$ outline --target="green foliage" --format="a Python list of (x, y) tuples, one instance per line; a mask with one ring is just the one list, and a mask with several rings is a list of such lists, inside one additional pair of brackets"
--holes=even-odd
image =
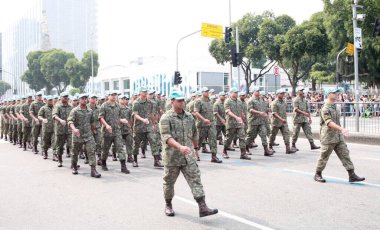
[(82, 91), (78, 88), (71, 88), (69, 92), (70, 95), (73, 96), (76, 94), (82, 93), (80, 92)]
[(21, 78), (24, 82), (28, 83), (30, 88), (36, 91), (38, 91), (44, 88), (48, 89), (49, 92), (52, 87), (51, 84), (47, 81), (41, 71), (41, 67), (40, 63), (41, 59), (45, 53), (42, 51), (32, 51), (27, 54), (27, 59), (28, 65), (27, 63), (28, 69), (24, 73)]
[(0, 97), (4, 95), (7, 91), (11, 89), (11, 85), (8, 83), (2, 80), (0, 80)]

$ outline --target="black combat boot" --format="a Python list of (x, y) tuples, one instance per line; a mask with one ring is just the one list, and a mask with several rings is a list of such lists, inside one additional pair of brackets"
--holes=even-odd
[(77, 175), (78, 173), (78, 169), (77, 164), (72, 164), (71, 166), (72, 170), (72, 174)]
[(289, 144), (286, 144), (286, 154), (292, 154), (296, 152), (296, 150), (292, 148), (291, 149)]
[(159, 168), (165, 167), (161, 164), (161, 163), (159, 159), (159, 156), (158, 155), (154, 155), (154, 167)]
[(112, 161), (118, 161), (117, 158), (116, 154), (114, 151), (112, 154)]
[(292, 143), (292, 148), (297, 151), (299, 151), (299, 149), (297, 148), (295, 143)]
[(246, 153), (244, 148), (241, 149), (241, 154), (240, 159), (247, 160), (251, 160), (251, 159)]
[(218, 213), (218, 209), (212, 209), (208, 208), (207, 204), (205, 202), (205, 196), (198, 198), (195, 199), (198, 204), (199, 208), (199, 216), (202, 217), (203, 217), (216, 214)]
[(279, 146), (279, 144), (275, 142), (273, 142), (272, 146)]
[(68, 147), (66, 150), (66, 158), (70, 158), (71, 157), (70, 150)]
[(315, 142), (310, 142), (311, 150), (321, 149), (320, 148), (320, 146), (317, 146), (313, 143)]
[(137, 158), (138, 159), (137, 155), (133, 155), (133, 159), (134, 157), (133, 162), (133, 167), (139, 167), (138, 164)]
[(133, 162), (133, 158), (131, 154), (128, 154), (127, 161), (128, 163), (132, 163)]
[(84, 154), (85, 158), (84, 164), (89, 164), (89, 161), (87, 152), (85, 150)]
[(250, 147), (253, 148), (255, 148), (259, 146), (254, 142), (253, 142)]
[(121, 166), (121, 172), (127, 174), (131, 173), (130, 172), (127, 168), (126, 164), (126, 160), (120, 160)]
[(48, 157), (48, 152), (47, 154), (48, 150), (44, 150), (43, 155), (43, 159), (47, 159)]
[(222, 160), (218, 159), (218, 158), (216, 153), (212, 153), (211, 162), (214, 163), (222, 163)]
[(355, 174), (354, 170), (348, 170), (349, 178), (349, 182), (357, 182), (364, 181), (365, 179), (364, 177), (360, 177)]
[(273, 144), (269, 144), (269, 151), (270, 149), (273, 153), (277, 152), (273, 149)]
[(37, 154), (39, 153), (37, 146), (37, 144), (34, 144), (34, 153)]
[(85, 159), (85, 157), (83, 151), (83, 150), (78, 151), (80, 152), (79, 155), (80, 160), (81, 159)]
[(264, 156), (273, 156), (274, 152), (274, 151), (269, 149), (268, 146), (269, 145), (263, 145), (264, 151)]
[(314, 180), (318, 182), (325, 183), (326, 181), (322, 176), (322, 172), (317, 171), (314, 177)]
[(207, 148), (205, 145), (202, 147), (202, 153), (211, 153)]
[(249, 152), (249, 145), (247, 145), (246, 148), (246, 153), (247, 155), (251, 155), (253, 154)]
[(94, 166), (91, 166), (91, 177), (100, 178), (101, 176), (101, 174), (97, 172), (95, 164)]
[(228, 151), (235, 151), (235, 149), (230, 147), (230, 146), (225, 149)]
[(107, 168), (106, 160), (102, 160), (102, 170), (107, 171), (108, 171), (108, 166)]
[(227, 153), (227, 148), (225, 148), (224, 147), (222, 155), (224, 157), (222, 158), (229, 159), (229, 157)]
[(58, 167), (62, 167), (62, 161), (63, 163), (62, 157), (63, 156), (59, 154), (58, 157)]
[(55, 161), (58, 161), (58, 157), (56, 153), (53, 153), (53, 159), (51, 160)]
[(146, 158), (145, 149), (146, 148), (142, 148), (142, 154), (141, 158)]
[(27, 148), (26, 143), (23, 143), (23, 151), (27, 151)]
[(172, 217), (175, 216), (174, 210), (173, 210), (171, 201), (173, 200), (169, 199), (165, 199), (166, 204), (165, 207), (165, 215), (168, 216)]

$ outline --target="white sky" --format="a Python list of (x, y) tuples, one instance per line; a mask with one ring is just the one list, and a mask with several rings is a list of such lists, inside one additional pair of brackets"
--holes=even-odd
[[(205, 22), (227, 26), (229, 22), (228, 0), (108, 0), (98, 0), (98, 48), (101, 66), (104, 67), (117, 64), (126, 65), (131, 60), (141, 56), (165, 56), (174, 60), (177, 40), (185, 35), (200, 29), (201, 23)], [(322, 0), (231, 0), (232, 8), (232, 21), (235, 21), (248, 12), (259, 14), (266, 10), (273, 10), (276, 15), (287, 14), (295, 18), (298, 23), (308, 19), (312, 13), (323, 10)], [(198, 34), (183, 41), (180, 51), (180, 66), (196, 61), (213, 65), (217, 64), (209, 54), (207, 49), (211, 39), (202, 37)], [(2, 31), (21, 16), (31, 1), (25, 0), (0, 0), (0, 31)]]

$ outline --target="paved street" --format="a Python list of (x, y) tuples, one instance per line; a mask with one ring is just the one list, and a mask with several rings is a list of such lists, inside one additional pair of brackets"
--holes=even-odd
[(71, 175), (69, 159), (64, 159), (64, 168), (57, 168), (50, 155), (48, 160), (43, 160), (41, 155), (34, 155), (31, 151), (25, 152), (1, 140), (0, 187), (0, 229), (50, 229), (229, 229), (346, 229), (380, 229), (380, 154), (377, 147), (358, 144), (349, 144), (353, 161), (359, 175), (367, 177), (365, 183), (351, 184), (347, 182), (347, 174), (336, 155), (332, 155), (324, 174), (327, 180), (326, 184), (313, 182), (313, 174), (319, 151), (311, 151), (305, 139), (300, 139), (298, 146), (301, 150), (293, 155), (286, 155), (280, 136), (277, 140), (280, 144), (274, 157), (270, 158), (262, 156), (262, 147), (254, 149), (251, 161), (240, 161), (238, 152), (229, 152), (231, 158), (218, 165), (209, 163), (209, 154), (202, 154), (202, 160), (199, 164), (206, 193), (206, 200), (209, 206), (221, 210), (218, 215), (199, 219), (196, 204), (182, 175), (178, 179), (176, 186), (176, 198), (172, 201), (177, 215), (173, 218), (166, 217), (163, 212), (164, 206), (162, 187), (162, 170), (153, 168), (153, 160), (149, 152), (146, 159), (140, 160), (140, 167), (136, 169), (129, 164), (131, 175), (124, 175), (119, 172), (119, 163), (109, 162), (110, 171), (106, 172), (99, 170), (102, 175), (101, 179), (90, 178), (89, 167), (81, 162), (80, 174), (76, 176)]

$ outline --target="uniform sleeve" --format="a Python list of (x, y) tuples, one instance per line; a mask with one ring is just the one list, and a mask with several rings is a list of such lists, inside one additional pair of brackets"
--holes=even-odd
[(219, 108), (219, 103), (214, 103), (213, 108), (213, 113), (214, 115), (218, 114)]
[(134, 102), (132, 106), (132, 111), (133, 115), (138, 115), (139, 113), (138, 114), (139, 110), (139, 103)]
[(273, 101), (271, 105), (271, 109), (273, 114), (277, 114), (279, 111), (279, 107), (277, 106), (277, 102), (275, 101)]
[(170, 121), (167, 115), (168, 114), (164, 114), (161, 119), (159, 125), (160, 132), (161, 136), (162, 143), (166, 143), (168, 139), (173, 138), (171, 134)]
[(226, 100), (224, 105), (225, 107), (225, 112), (226, 114), (231, 111), (231, 106), (229, 98), (227, 101)]
[(299, 100), (295, 98), (293, 101), (293, 112), (296, 112), (296, 109), (299, 109)]
[[(193, 141), (197, 141), (199, 140), (199, 136), (198, 129), (196, 127), (195, 121), (192, 117), (192, 131), (193, 129), (192, 139)], [(199, 143), (198, 144), (199, 146)]]
[(101, 109), (100, 107), (98, 119), (106, 117), (105, 116), (105, 104), (102, 104)]
[(60, 106), (54, 106), (52, 113), (53, 120), (55, 117), (60, 117), (59, 114), (60, 116), (59, 109), (60, 111)]
[(332, 123), (332, 118), (328, 108), (322, 108), (321, 114), (321, 118), (327, 126), (331, 121)]
[(29, 111), (29, 113), (34, 115), (35, 117), (36, 115), (34, 112), (34, 104), (33, 102), (30, 106)]
[(97, 118), (95, 118), (95, 113), (91, 110), (90, 124), (93, 125), (94, 125), (95, 121)]
[(201, 100), (196, 100), (194, 103), (194, 112), (200, 112), (201, 108)]
[(69, 114), (67, 121), (68, 122), (68, 126), (70, 126), (71, 123), (72, 125), (75, 121), (75, 111), (77, 110), (73, 109)]
[(44, 107), (41, 107), (41, 108), (38, 113), (38, 116), (40, 116), (44, 118), (45, 118), (45, 111)]

